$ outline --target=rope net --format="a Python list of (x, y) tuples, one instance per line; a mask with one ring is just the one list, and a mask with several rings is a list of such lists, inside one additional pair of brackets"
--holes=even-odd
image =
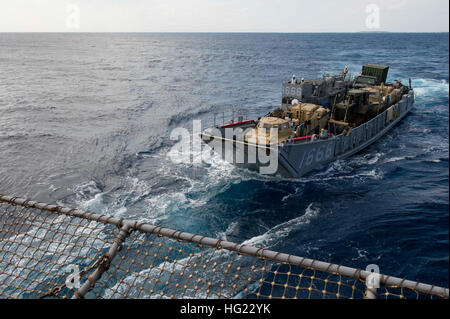
[[(0, 298), (38, 298), (47, 294), (51, 297), (55, 294), (51, 292), (64, 284), (68, 275), (66, 269), (68, 265), (78, 265), (80, 271), (95, 263), (109, 246), (114, 239), (116, 230), (114, 226), (101, 224), (93, 221), (61, 215), (29, 208), (9, 205), (5, 203), (0, 203)], [(74, 292), (63, 288), (58, 294), (59, 297), (71, 297)]]
[(252, 254), (235, 244), (227, 243), (216, 240), (193, 240), (204, 237), (173, 231), (173, 236), (149, 224), (147, 228), (135, 222), (131, 224), (117, 219), (4, 196), (0, 196), (0, 298), (185, 298), (318, 299), (361, 299), (370, 296), (377, 298), (394, 299), (448, 298), (448, 289), (430, 286), (429, 292), (419, 288), (421, 284), (406, 286), (403, 281), (394, 285), (386, 282), (377, 289), (368, 289), (362, 271), (356, 269), (351, 273), (344, 274), (334, 267), (314, 267), (314, 261), (309, 265), (283, 261), (278, 257), (281, 253), (263, 254), (261, 248)]
[(289, 298), (348, 298), (364, 296), (364, 284), (355, 279), (345, 280), (340, 276), (319, 274), (315, 270), (298, 267), (288, 264), (277, 263), (272, 261), (242, 254), (222, 248), (213, 248), (150, 234), (142, 234), (137, 232), (132, 234), (115, 259), (106, 275), (101, 278), (96, 286), (88, 296), (94, 298)]

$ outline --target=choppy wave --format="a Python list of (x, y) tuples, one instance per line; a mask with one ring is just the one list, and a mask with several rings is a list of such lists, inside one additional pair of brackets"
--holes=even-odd
[(248, 245), (258, 247), (262, 247), (269, 248), (280, 241), (281, 241), (293, 231), (304, 225), (309, 224), (312, 220), (318, 216), (320, 212), (320, 208), (314, 207), (314, 203), (311, 203), (306, 209), (303, 215), (300, 216), (286, 222), (280, 224), (270, 229), (262, 235), (256, 236), (247, 240), (243, 242), (244, 245)]
[(426, 79), (413, 79), (412, 84), (416, 96), (419, 97), (419, 100), (423, 98), (432, 98), (441, 97), (449, 94), (449, 85), (448, 81), (444, 80)]

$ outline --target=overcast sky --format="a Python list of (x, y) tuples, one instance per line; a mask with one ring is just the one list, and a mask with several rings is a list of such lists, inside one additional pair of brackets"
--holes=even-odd
[(133, 0), (2, 0), (0, 4), (0, 32), (65, 32), (69, 31), (90, 32), (305, 32), (348, 32), (371, 31), (411, 32), (449, 32), (449, 0), (288, 0)]

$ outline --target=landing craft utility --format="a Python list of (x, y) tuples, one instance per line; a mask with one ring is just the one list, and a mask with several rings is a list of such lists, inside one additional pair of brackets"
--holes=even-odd
[(258, 119), (245, 121), (241, 118), (237, 121), (207, 129), (202, 134), (203, 141), (224, 158), (237, 166), (262, 171), (268, 164), (267, 156), (277, 161), (276, 170), (270, 173), (293, 177), (299, 177), (313, 170), (320, 169), (332, 161), (345, 158), (360, 151), (381, 137), (407, 115), (414, 105), (414, 94), (410, 79), (408, 87), (399, 81), (386, 82), (389, 68), (388, 66), (370, 64), (363, 66), (361, 74), (355, 77), (349, 76), (347, 66), (339, 75), (325, 75), (320, 79), (302, 79), (298, 81), (294, 75), (289, 82), (283, 83), (281, 107)]

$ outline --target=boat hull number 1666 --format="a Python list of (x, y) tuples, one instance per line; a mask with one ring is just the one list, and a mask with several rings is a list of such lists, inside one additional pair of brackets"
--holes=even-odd
[(333, 154), (333, 145), (330, 145), (326, 146), (314, 148), (313, 148), (304, 152), (303, 153), (302, 158), (299, 165), (299, 169), (305, 168), (310, 166), (316, 163), (322, 162), (332, 158)]

